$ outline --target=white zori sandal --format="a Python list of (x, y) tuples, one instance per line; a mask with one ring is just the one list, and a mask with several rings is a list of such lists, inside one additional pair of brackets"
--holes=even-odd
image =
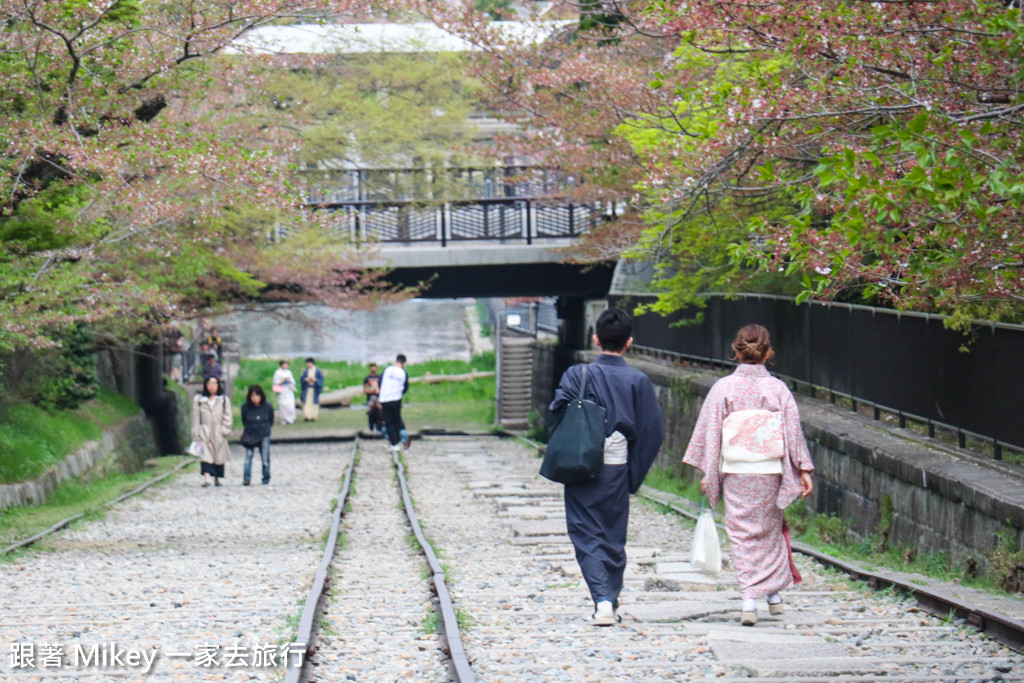
[(616, 624), (620, 619), (616, 614), (613, 605), (611, 601), (603, 600), (597, 602), (595, 611), (592, 616), (589, 623), (596, 626), (610, 626)]

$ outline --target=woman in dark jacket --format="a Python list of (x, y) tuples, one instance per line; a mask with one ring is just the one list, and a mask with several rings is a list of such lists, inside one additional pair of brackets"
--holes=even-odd
[(249, 386), (246, 400), (241, 409), (241, 415), (243, 426), (243, 432), (240, 442), (246, 448), (243, 475), (243, 486), (250, 486), (251, 467), (254, 449), (259, 447), (262, 465), (262, 484), (269, 484), (270, 478), (270, 439), (271, 431), (274, 421), (274, 410), (268, 401), (262, 388), (256, 384)]

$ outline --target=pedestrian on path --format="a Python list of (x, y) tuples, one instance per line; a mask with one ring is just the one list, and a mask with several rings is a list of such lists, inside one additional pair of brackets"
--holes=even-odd
[(375, 429), (379, 429), (382, 425), (381, 420), (375, 420), (375, 414), (380, 411), (373, 410), (373, 405), (375, 402), (379, 403), (381, 375), (378, 372), (378, 365), (372, 362), (369, 367), (370, 373), (364, 377), (363, 386), (363, 390), (366, 398), (368, 421), (368, 431), (372, 432)]
[(315, 421), (318, 417), (320, 395), (323, 388), (325, 379), (322, 371), (316, 367), (314, 359), (310, 357), (305, 360), (306, 367), (300, 377), (300, 384), (302, 388), (302, 402), (304, 421)]
[(216, 328), (212, 326), (208, 335), (205, 340), (211, 351), (215, 353), (219, 363), (224, 363), (223, 348), (223, 342)]
[(259, 449), (262, 467), (262, 484), (267, 485), (270, 481), (270, 448), (271, 432), (274, 421), (274, 409), (269, 403), (261, 386), (254, 384), (248, 388), (246, 400), (241, 407), (241, 417), (243, 425), (243, 431), (240, 441), (245, 449), (245, 455), (243, 471), (243, 486), (250, 486), (251, 466), (255, 447)]
[(395, 363), (387, 367), (382, 376), (380, 386), (380, 401), (388, 439), (391, 449), (397, 451), (401, 449), (401, 432), (403, 424), (401, 413), (402, 403), (402, 398), (409, 386), (408, 375), (404, 368), (407, 358), (402, 354), (397, 354)]
[(716, 381), (704, 401), (683, 461), (704, 472), (700, 484), (713, 510), (721, 496), (725, 502), (725, 528), (731, 544), (731, 556), (742, 598), (741, 624), (752, 627), (757, 622), (756, 599), (766, 595), (770, 614), (783, 613), (781, 592), (802, 580), (792, 560), (788, 531), (782, 511), (799, 495), (806, 497), (814, 490), (810, 474), (814, 468), (803, 434), (797, 403), (785, 383), (769, 374), (765, 366), (774, 356), (767, 329), (754, 323), (740, 329), (731, 345), (739, 364), (733, 373)]
[(202, 370), (202, 375), (204, 383), (211, 377), (215, 377), (219, 380), (223, 380), (223, 369), (221, 365), (217, 360), (215, 355), (210, 354), (205, 356), (204, 363)]
[(221, 486), (220, 479), (224, 477), (225, 464), (230, 458), (227, 437), (232, 429), (233, 417), (229, 398), (223, 394), (223, 387), (218, 377), (210, 377), (205, 380), (202, 392), (194, 397), (193, 402), (191, 439), (202, 443), (202, 451), (200, 455), (201, 471), (204, 480), (202, 486), (209, 487), (212, 478), (215, 486)]
[(632, 320), (628, 314), (616, 307), (603, 311), (596, 323), (594, 341), (602, 351), (587, 368), (586, 397), (578, 396), (584, 365), (574, 365), (564, 372), (549, 409), (555, 411), (576, 398), (590, 399), (606, 409), (604, 463), (601, 476), (565, 486), (564, 493), (567, 529), (575, 550), (577, 560), (595, 605), (591, 620), (592, 625), (607, 626), (617, 622), (618, 598), (622, 588), (626, 559), (625, 548), (629, 509), (629, 495), (637, 492), (660, 448), (663, 437), (663, 417), (650, 379), (643, 373), (628, 366), (623, 357), (632, 342)]
[(278, 410), (282, 424), (293, 424), (296, 416), (296, 408), (295, 397), (296, 383), (287, 360), (282, 360), (272, 379), (273, 390), (277, 396)]
[(370, 396), (366, 411), (368, 422), (368, 428), (370, 432), (377, 430), (383, 434), (386, 430), (384, 423), (383, 412), (378, 396)]
[[(404, 422), (404, 420), (400, 420), (400, 431), (399, 433), (400, 437), (399, 441), (405, 450), (409, 450), (410, 444), (410, 438)], [(382, 425), (380, 429), (383, 436), (387, 439), (388, 431), (386, 425)]]

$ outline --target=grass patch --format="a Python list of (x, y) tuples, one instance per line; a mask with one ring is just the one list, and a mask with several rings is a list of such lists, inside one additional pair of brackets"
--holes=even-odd
[(698, 502), (702, 499), (703, 495), (698, 482), (688, 480), (673, 474), (669, 468), (652, 468), (645, 478), (644, 483), (652, 488), (684, 498)]
[[(238, 375), (234, 378), (232, 404), (239, 405), (244, 401), (247, 388), (253, 384), (259, 384), (270, 397), (273, 373), (278, 369), (280, 360), (289, 360), (289, 366), (297, 382), (305, 366), (303, 357), (284, 359), (241, 359)], [(406, 369), (411, 378), (431, 375), (448, 375), (465, 374), (474, 369), (478, 371), (493, 371), (496, 367), (496, 358), (493, 350), (473, 357), (470, 361), (440, 359), (407, 364)], [(362, 384), (363, 379), (369, 371), (368, 364), (357, 364), (344, 361), (321, 361), (316, 365), (324, 372), (326, 392)], [(389, 361), (379, 363), (380, 373), (388, 365)], [(409, 390), (420, 389), (423, 385), (413, 385)]]
[[(432, 385), (412, 384), (403, 401), (402, 416), (408, 430), (415, 433), (425, 427), (433, 427), (471, 431), (491, 429), (495, 422), (495, 382), (492, 376), (467, 382), (447, 383)], [(338, 429), (367, 430), (367, 420), (364, 404), (360, 403), (354, 406), (334, 408), (321, 407), (316, 423), (304, 423), (299, 409), (296, 423), (291, 425), (274, 424), (273, 432), (274, 437), (285, 434), (306, 432), (313, 426), (318, 429)], [(240, 403), (234, 403), (235, 427), (240, 429)]]
[(25, 481), (38, 476), (79, 448), (87, 441), (101, 438), (103, 430), (139, 413), (139, 406), (117, 393), (101, 387), (96, 398), (71, 411), (48, 411), (33, 405), (11, 405), (6, 418), (0, 425), (0, 484)]
[(177, 466), (183, 460), (194, 460), (194, 458), (169, 456), (147, 461), (147, 466), (139, 472), (131, 474), (116, 474), (94, 481), (85, 483), (79, 480), (70, 480), (62, 483), (46, 502), (36, 506), (14, 506), (0, 512), (0, 544), (5, 546), (33, 535), (50, 527), (57, 522), (80, 513), (88, 512), (91, 519), (103, 517), (103, 504), (137, 487), (146, 481)]
[(455, 610), (457, 623), (460, 633), (467, 633), (475, 625), (475, 621), (469, 613), (458, 607)]
[(439, 632), (440, 622), (440, 616), (437, 611), (432, 610), (426, 614), (421, 624), (420, 631), (422, 634), (427, 635), (435, 634)]
[[(493, 377), (481, 377), (470, 382), (412, 383), (403, 400), (402, 416), (410, 433), (426, 427), (441, 427), (454, 430), (477, 430), (490, 428), (495, 422), (495, 381)], [(268, 396), (272, 397), (270, 380), (277, 361), (242, 359), (239, 374), (235, 377), (232, 401), (236, 428), (241, 428), (240, 408), (249, 384), (261, 384)], [(471, 370), (486, 371), (494, 369), (494, 353), (489, 352), (475, 357), (471, 362), (461, 361), (435, 360), (406, 366), (410, 376), (465, 374)], [(315, 427), (330, 429), (367, 429), (364, 403), (359, 399), (356, 404), (347, 408), (321, 407)], [(326, 376), (325, 385), (333, 390), (360, 384), (367, 371), (366, 366), (339, 362), (326, 362), (320, 365)], [(309, 429), (309, 423), (303, 423), (300, 408), (294, 425), (274, 425), (274, 435)]]

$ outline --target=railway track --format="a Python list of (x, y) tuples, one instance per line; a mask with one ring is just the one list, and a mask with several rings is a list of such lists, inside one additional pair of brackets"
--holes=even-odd
[[(1024, 681), (1024, 657), (968, 627), (936, 617), (895, 591), (878, 593), (804, 556), (797, 560), (806, 582), (786, 595), (787, 612), (778, 618), (764, 614), (754, 629), (739, 626), (739, 599), (731, 573), (712, 578), (692, 571), (687, 562), (693, 524), (665, 511), (666, 501), (632, 503), (621, 625), (593, 628), (585, 620), (591, 606), (566, 534), (560, 487), (537, 477), (538, 460), (516, 440), (480, 437), (428, 437), (399, 459), (381, 443), (276, 445), (272, 486), (239, 488), (204, 490), (190, 477), (123, 503), (104, 518), (38, 541), (43, 550), (1, 566), (0, 680), (313, 681), (652, 681), (742, 678), (754, 681)], [(87, 655), (110, 643), (154, 655), (150, 667), (109, 665), (41, 667), (44, 644), (63, 644), (69, 658), (78, 648)], [(260, 647), (274, 648), (277, 660), (252, 662)], [(11, 666), (34, 645), (35, 666)]]
[(893, 592), (879, 594), (805, 557), (797, 560), (806, 581), (787, 595), (787, 613), (777, 618), (763, 613), (756, 628), (739, 626), (739, 598), (731, 573), (713, 579), (691, 571), (688, 562), (692, 525), (658, 507), (634, 501), (630, 521), (627, 571), (620, 625), (603, 629), (588, 626), (584, 620), (591, 607), (566, 535), (560, 488), (536, 476), (539, 461), (513, 440), (447, 440), (421, 443), (409, 461), (411, 488), (426, 532), (451, 561), (451, 590), (469, 625), (462, 638), (478, 681), (701, 680), (726, 676), (756, 680), (876, 680), (935, 681), (1024, 680), (1024, 658), (976, 631), (930, 615), (914, 603)]
[(0, 681), (138, 680), (143, 681), (279, 681), (285, 660), (298, 660), (304, 653), (293, 642), (298, 606), (320, 557), (331, 497), (338, 491), (338, 445), (306, 444), (299, 446), (275, 445), (272, 485), (241, 487), (237, 450), (223, 487), (201, 488), (199, 475), (185, 476), (116, 505), (104, 518), (82, 523), (34, 541), (34, 551), (0, 565)]

